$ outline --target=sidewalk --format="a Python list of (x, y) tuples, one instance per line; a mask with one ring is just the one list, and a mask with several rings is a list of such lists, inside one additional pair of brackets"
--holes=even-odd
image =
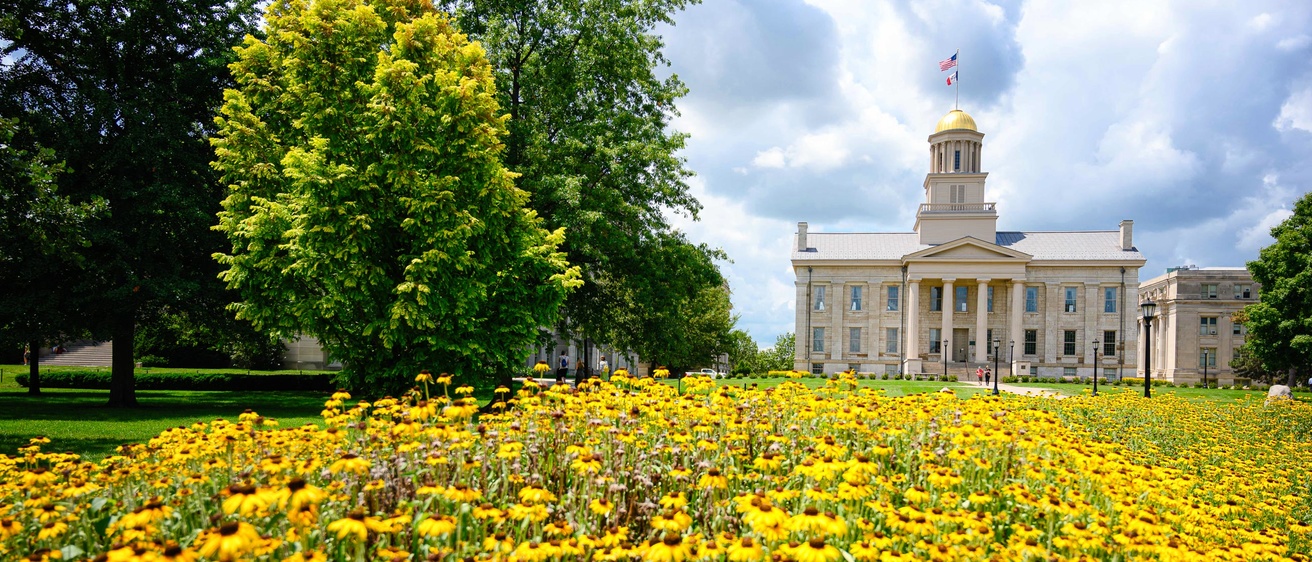
[[(1021, 395), (1034, 396), (1043, 396), (1062, 399), (1068, 396), (1054, 389), (1025, 387), (999, 383), (997, 387), (1000, 392), (1004, 392)], [(974, 386), (978, 388), (986, 388), (991, 392), (993, 387), (991, 383), (986, 387), (978, 385), (978, 383), (971, 382), (966, 384), (969, 386)]]

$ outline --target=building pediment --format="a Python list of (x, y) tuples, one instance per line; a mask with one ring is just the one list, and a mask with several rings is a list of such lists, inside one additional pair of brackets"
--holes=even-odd
[(965, 237), (912, 253), (903, 257), (903, 262), (926, 261), (983, 261), (1028, 262), (1032, 259), (1031, 255), (971, 237)]

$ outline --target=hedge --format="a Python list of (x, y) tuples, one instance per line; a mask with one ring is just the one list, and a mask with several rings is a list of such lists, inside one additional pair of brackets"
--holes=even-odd
[[(179, 373), (146, 373), (138, 372), (135, 376), (135, 388), (139, 390), (237, 391), (331, 391), (336, 388), (333, 374), (258, 374), (213, 372)], [(67, 371), (45, 372), (41, 373), (41, 386), (45, 388), (110, 389), (111, 373), (106, 370)], [(15, 380), (21, 386), (28, 386), (28, 373), (16, 375)]]

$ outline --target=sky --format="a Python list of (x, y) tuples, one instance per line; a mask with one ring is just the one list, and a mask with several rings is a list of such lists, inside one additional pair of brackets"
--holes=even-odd
[(689, 187), (703, 205), (697, 220), (673, 215), (674, 223), (693, 240), (726, 250), (731, 261), (720, 264), (729, 281), (738, 324), (764, 348), (794, 328), (794, 275), (789, 259), (798, 222), (808, 222), (810, 232), (911, 232), (928, 164), (928, 134), (953, 105), (957, 89), (947, 85), (937, 63), (960, 49), (960, 108), (973, 116), (984, 136), (981, 162), (988, 175), (986, 200), (997, 201), (999, 231), (1117, 230), (1122, 219), (1134, 220), (1134, 243), (1147, 259), (1139, 280), (1151, 279), (1173, 265), (1242, 266), (1272, 241), (1268, 230), (1290, 215), (1294, 201), (1312, 188), (1312, 2), (1206, 2), (1194, 1), (1004, 2), (924, 0), (709, 0), (676, 15), (676, 25), (659, 28), (670, 68), (689, 88), (672, 128), (690, 135), (683, 156), (694, 173)]

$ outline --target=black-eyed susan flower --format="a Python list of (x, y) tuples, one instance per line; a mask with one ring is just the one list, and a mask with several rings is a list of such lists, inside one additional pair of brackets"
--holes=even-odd
[(604, 516), (610, 514), (614, 509), (614, 504), (605, 498), (595, 498), (589, 502), (589, 510), (595, 514)]
[(446, 515), (431, 515), (424, 519), (420, 520), (417, 530), (420, 535), (428, 537), (439, 537), (447, 535), (455, 531), (457, 524), (454, 518)]
[(256, 545), (261, 539), (257, 530), (247, 522), (229, 522), (223, 524), (217, 529), (213, 529), (202, 535), (198, 540), (201, 545), (198, 550), (201, 556), (213, 558), (226, 562), (242, 559), (246, 553), (254, 549)]
[(369, 461), (352, 453), (346, 453), (329, 466), (329, 471), (334, 474), (342, 473), (344, 472), (359, 475), (363, 475), (367, 473), (371, 465)]
[(765, 553), (762, 545), (751, 537), (743, 537), (742, 539), (731, 543), (727, 548), (728, 558), (731, 562), (756, 562), (763, 559)]
[(841, 552), (833, 546), (826, 543), (825, 538), (817, 537), (809, 540), (793, 549), (792, 550), (793, 557), (799, 562), (833, 562), (841, 558)]
[(659, 540), (649, 541), (642, 557), (645, 562), (683, 562), (691, 558), (694, 545), (689, 541), (685, 541), (683, 536), (673, 533), (667, 533)]

